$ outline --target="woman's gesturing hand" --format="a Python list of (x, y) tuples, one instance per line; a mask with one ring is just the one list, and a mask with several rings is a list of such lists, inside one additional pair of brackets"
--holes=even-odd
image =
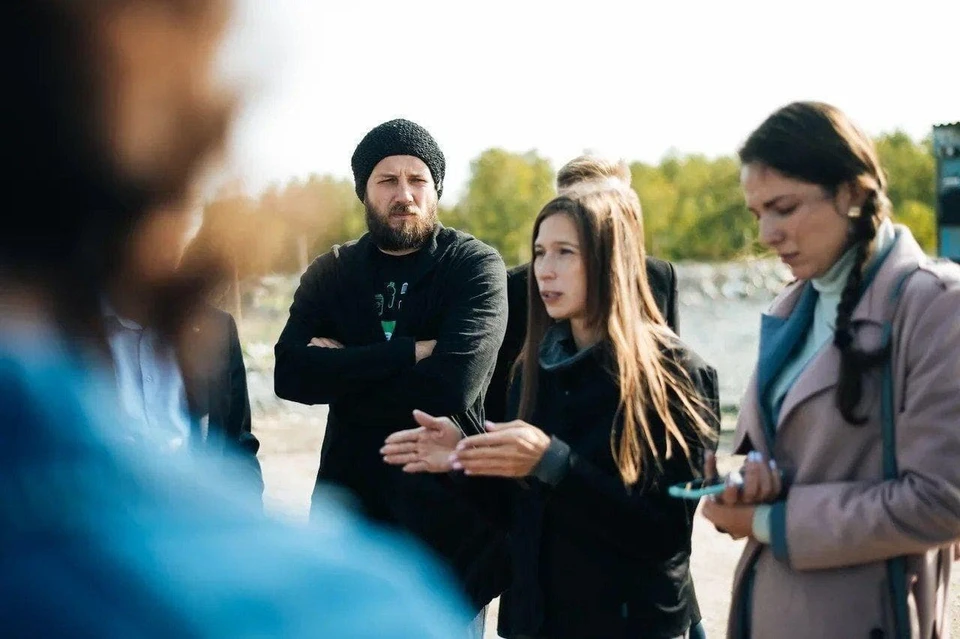
[(550, 445), (550, 437), (537, 427), (520, 420), (497, 424), (486, 422), (487, 433), (468, 437), (460, 441), (451, 460), (454, 469), (462, 469), (467, 475), (510, 477), (517, 478), (529, 475), (540, 461)]
[(449, 472), (452, 468), (451, 455), (463, 435), (459, 428), (447, 417), (435, 417), (416, 409), (412, 414), (419, 427), (393, 433), (385, 440), (385, 444), (380, 451), (386, 464), (401, 465), (404, 472), (415, 473), (423, 472), (438, 473)]

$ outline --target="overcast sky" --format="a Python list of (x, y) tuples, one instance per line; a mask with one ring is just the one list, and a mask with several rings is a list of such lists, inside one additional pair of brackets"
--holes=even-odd
[(753, 127), (775, 108), (795, 99), (817, 99), (837, 104), (872, 134), (900, 128), (920, 139), (935, 122), (960, 120), (960, 2), (919, 0), (885, 4), (844, 0), (687, 2), (594, 0), (569, 4), (536, 0), (489, 0), (467, 3), (445, 0), (394, 1), (240, 0), (236, 31), (225, 56), (228, 72), (250, 85), (249, 100), (234, 133), (231, 169), (252, 195), (270, 183), (319, 172), (349, 177), (352, 150), (367, 130), (387, 119), (404, 116), (422, 124), (436, 136), (447, 159), (446, 200), (455, 201), (469, 175), (469, 162), (484, 149), (496, 146), (519, 152), (535, 149), (558, 166), (586, 149), (630, 160), (657, 161), (670, 149), (714, 155), (732, 153)]

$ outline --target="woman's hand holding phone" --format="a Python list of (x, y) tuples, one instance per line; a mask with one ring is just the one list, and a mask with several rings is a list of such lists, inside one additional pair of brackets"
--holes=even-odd
[[(750, 452), (740, 473), (743, 479), (742, 484), (730, 481), (725, 482), (724, 488), (705, 502), (703, 506), (703, 515), (714, 524), (717, 529), (730, 535), (736, 540), (752, 534), (755, 505), (776, 501), (780, 497), (782, 490), (782, 479), (781, 474), (774, 460), (766, 460), (761, 452)], [(716, 459), (711, 452), (706, 454), (704, 468), (705, 479), (717, 478)]]
[(731, 473), (724, 478), (718, 477), (716, 456), (711, 452), (706, 453), (704, 467), (704, 484), (721, 485), (724, 487), (713, 491), (714, 501), (728, 505), (748, 505), (775, 502), (780, 497), (782, 490), (782, 477), (774, 459), (766, 460), (761, 453), (755, 451), (748, 454), (744, 464), (740, 471)]
[(729, 485), (742, 486), (743, 478), (739, 471), (734, 471), (728, 475), (722, 476), (711, 476), (693, 480), (689, 482), (669, 486), (668, 493), (672, 497), (695, 500), (705, 497), (710, 497), (723, 493)]

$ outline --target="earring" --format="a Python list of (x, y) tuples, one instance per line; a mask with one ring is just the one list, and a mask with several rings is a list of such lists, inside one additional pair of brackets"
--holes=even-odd
[(858, 206), (853, 206), (848, 210), (847, 217), (851, 219), (858, 219), (861, 215), (861, 208)]

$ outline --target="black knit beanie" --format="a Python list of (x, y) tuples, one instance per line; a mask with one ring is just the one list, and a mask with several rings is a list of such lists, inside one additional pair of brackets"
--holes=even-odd
[(435, 182), (438, 198), (442, 195), (445, 166), (445, 159), (434, 138), (421, 126), (411, 121), (403, 119), (396, 119), (379, 125), (366, 134), (357, 147), (352, 157), (351, 163), (355, 181), (355, 190), (359, 200), (364, 201), (367, 182), (376, 165), (386, 157), (397, 155), (408, 155), (417, 157), (427, 165)]

